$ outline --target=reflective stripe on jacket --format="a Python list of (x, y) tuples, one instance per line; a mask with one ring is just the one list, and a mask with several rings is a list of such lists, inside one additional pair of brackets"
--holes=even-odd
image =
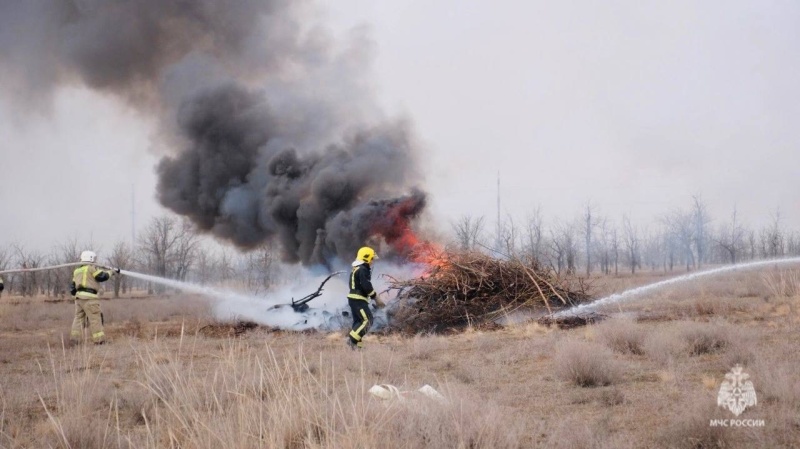
[(73, 282), (77, 290), (76, 299), (94, 299), (98, 298), (98, 294), (100, 287), (99, 283), (110, 279), (110, 272), (100, 269), (93, 265), (84, 265), (76, 269), (73, 274)]
[(366, 301), (377, 296), (371, 283), (371, 266), (365, 262), (359, 265), (353, 266), (350, 278), (350, 293), (346, 296), (350, 299), (357, 299)]

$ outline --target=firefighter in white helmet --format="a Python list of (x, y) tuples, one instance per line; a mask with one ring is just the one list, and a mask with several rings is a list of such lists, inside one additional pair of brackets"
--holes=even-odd
[(371, 283), (371, 267), (373, 260), (377, 257), (374, 250), (369, 247), (363, 247), (358, 250), (356, 259), (352, 264), (352, 269), (350, 277), (350, 292), (347, 296), (349, 305), (353, 316), (353, 325), (348, 338), (349, 345), (354, 349), (363, 347), (363, 338), (369, 330), (373, 317), (369, 307), (370, 301), (376, 298), (377, 294)]
[(88, 319), (92, 341), (96, 344), (103, 344), (105, 340), (100, 306), (98, 297), (99, 283), (107, 281), (111, 276), (120, 271), (118, 268), (113, 270), (105, 270), (98, 267), (94, 264), (97, 256), (93, 251), (83, 251), (80, 256), (80, 262), (84, 263), (74, 271), (71, 289), (71, 293), (75, 298), (75, 314), (69, 338), (75, 343), (81, 340), (84, 321)]

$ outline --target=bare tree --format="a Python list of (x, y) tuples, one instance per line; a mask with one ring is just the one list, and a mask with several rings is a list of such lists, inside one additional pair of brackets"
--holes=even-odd
[(655, 271), (665, 266), (669, 251), (667, 246), (668, 242), (664, 237), (665, 231), (659, 227), (652, 231), (645, 228), (644, 233), (644, 237), (642, 240), (643, 254), (640, 254), (640, 259), (649, 267), (651, 271)]
[(785, 253), (784, 243), (785, 245), (785, 238), (781, 223), (781, 216), (780, 209), (777, 209), (772, 215), (772, 223), (760, 231), (761, 252), (763, 257), (767, 258), (771, 258), (783, 256)]
[(544, 240), (542, 218), (540, 209), (538, 207), (528, 214), (524, 231), (523, 242), (523, 250), (529, 258), (540, 261), (544, 259)]
[(694, 240), (694, 244), (697, 254), (697, 267), (700, 269), (707, 256), (708, 229), (708, 225), (711, 221), (705, 204), (699, 196), (692, 196), (693, 202), (691, 214), (694, 230), (693, 234)]
[(576, 231), (575, 226), (571, 223), (556, 223), (555, 227), (551, 231), (551, 247), (554, 253), (556, 261), (556, 268), (559, 273), (565, 268), (567, 272), (571, 274), (575, 273), (577, 254), (578, 250), (577, 245)]
[(615, 277), (619, 275), (619, 254), (620, 244), (619, 239), (618, 232), (616, 227), (611, 229), (610, 239), (611, 245), (611, 249), (613, 256)]
[[(145, 230), (140, 235), (138, 245), (145, 259), (148, 268), (153, 274), (163, 277), (167, 277), (171, 274), (175, 254), (181, 237), (176, 219), (169, 216), (163, 215), (158, 217), (153, 218)], [(161, 293), (165, 290), (162, 285), (156, 286), (156, 292)]]
[(591, 204), (587, 204), (583, 216), (583, 230), (585, 243), (586, 265), (586, 276), (589, 277), (591, 269), (591, 260), (592, 246), (591, 248), (593, 230), (596, 224), (593, 220), (593, 210)]
[(722, 226), (719, 231), (718, 236), (714, 241), (718, 246), (723, 249), (727, 256), (731, 264), (736, 264), (741, 253), (745, 251), (746, 245), (745, 239), (746, 235), (746, 231), (737, 220), (737, 210), (734, 206), (731, 217), (731, 223)]
[(227, 246), (220, 249), (218, 256), (215, 261), (214, 271), (218, 277), (218, 281), (222, 283), (226, 283), (235, 277), (236, 273), (234, 265), (234, 258), (233, 253)]
[[(133, 252), (130, 246), (123, 241), (118, 241), (113, 247), (109, 261), (111, 266), (121, 268), (128, 268), (133, 264), (134, 258)], [(114, 298), (118, 298), (121, 290), (125, 292), (127, 288), (127, 277), (123, 276), (112, 276), (113, 284)]]
[(470, 215), (462, 215), (457, 221), (452, 224), (452, 227), (456, 237), (460, 249), (465, 250), (471, 250), (475, 249), (482, 236), (485, 224), (484, 216), (477, 217), (477, 218)]
[(747, 233), (747, 246), (749, 249), (749, 259), (754, 260), (757, 256), (756, 234), (754, 230), (749, 230)]
[(636, 268), (639, 263), (639, 247), (640, 243), (639, 239), (638, 230), (632, 224), (628, 215), (623, 215), (623, 242), (626, 248), (627, 257), (629, 262), (632, 274), (635, 274)]
[(796, 232), (787, 233), (787, 239), (786, 250), (787, 254), (794, 256), (800, 255), (800, 233)]
[(198, 251), (195, 274), (199, 283), (203, 285), (211, 282), (213, 278), (214, 263), (214, 258), (212, 253), (206, 249), (200, 248)]
[(185, 281), (188, 273), (192, 266), (196, 261), (199, 243), (199, 238), (195, 226), (186, 218), (182, 218), (177, 229), (177, 240), (174, 255), (176, 275), (177, 280)]
[(599, 234), (599, 238), (597, 246), (598, 253), (601, 272), (606, 275), (610, 274), (611, 252), (611, 226), (606, 218), (598, 220)]
[[(47, 297), (62, 297), (65, 290), (65, 279), (62, 279), (64, 270), (49, 270), (41, 273), (42, 277), (44, 292)], [(45, 263), (50, 266), (60, 264), (60, 256), (57, 251), (57, 249), (52, 249), (45, 257)]]
[[(62, 243), (58, 244), (55, 251), (56, 257), (56, 263), (63, 264), (77, 262), (82, 251), (93, 248), (93, 245), (80, 245), (76, 236), (72, 236), (65, 239)], [(56, 270), (52, 273), (55, 277), (56, 290), (60, 297), (65, 294), (71, 282), (74, 269), (74, 267), (69, 267)]]
[(670, 222), (666, 219), (662, 221), (662, 238), (664, 242), (663, 246), (664, 248), (664, 266), (663, 268), (665, 272), (672, 272), (677, 260), (677, 254), (682, 250), (678, 242), (677, 235), (670, 227)]
[(671, 236), (672, 242), (679, 247), (686, 265), (687, 272), (696, 265), (693, 249), (695, 238), (695, 228), (692, 215), (679, 210), (677, 210), (665, 218), (664, 222), (668, 229)]
[(560, 274), (564, 266), (566, 255), (566, 249), (563, 243), (559, 237), (560, 237), (554, 229), (550, 230), (551, 237), (549, 242), (550, 250), (550, 266)]
[(499, 226), (498, 233), (498, 246), (497, 250), (510, 257), (515, 257), (517, 252), (518, 230), (514, 222), (513, 218), (509, 213)]
[[(59, 252), (62, 263), (67, 263), (79, 261), (80, 253), (85, 250), (79, 245), (77, 237), (73, 236), (66, 239), (60, 244), (58, 246), (57, 251)], [(90, 249), (87, 246), (85, 249)]]
[(269, 242), (261, 245), (254, 250), (246, 254), (245, 258), (246, 274), (247, 289), (255, 294), (261, 293), (269, 289), (274, 280), (273, 277), (276, 258), (276, 252), (274, 246)]
[[(35, 250), (28, 250), (22, 245), (16, 244), (12, 246), (12, 250), (16, 258), (17, 265), (23, 268), (39, 268), (46, 257)], [(21, 273), (21, 285), (20, 292), (22, 296), (35, 296), (39, 291), (41, 274), (38, 272)]]

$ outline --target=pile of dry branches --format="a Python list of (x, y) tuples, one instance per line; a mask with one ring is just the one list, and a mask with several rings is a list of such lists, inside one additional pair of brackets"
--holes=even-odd
[(421, 277), (408, 280), (392, 280), (389, 288), (398, 290), (398, 301), (393, 308), (391, 316), (391, 327), (403, 332), (438, 332), (463, 328), (468, 325), (480, 325), (491, 322), (506, 314), (520, 310), (550, 312), (577, 304), (588, 299), (585, 284), (579, 278), (558, 276), (553, 270), (540, 264), (536, 260), (498, 259), (479, 252), (458, 252), (443, 251), (426, 254), (425, 260), (429, 261), (431, 268), (429, 272)]

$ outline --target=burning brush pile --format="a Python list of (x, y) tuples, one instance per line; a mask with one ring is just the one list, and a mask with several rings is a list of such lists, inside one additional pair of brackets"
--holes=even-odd
[(402, 281), (393, 279), (390, 284), (390, 290), (398, 290), (398, 302), (392, 312), (392, 328), (398, 331), (411, 333), (457, 331), (469, 325), (482, 326), (493, 323), (502, 316), (516, 312), (551, 312), (576, 305), (589, 299), (586, 286), (580, 278), (563, 277), (534, 260), (499, 259), (477, 252), (429, 251), (421, 258), (431, 267), (430, 271), (421, 277)]

